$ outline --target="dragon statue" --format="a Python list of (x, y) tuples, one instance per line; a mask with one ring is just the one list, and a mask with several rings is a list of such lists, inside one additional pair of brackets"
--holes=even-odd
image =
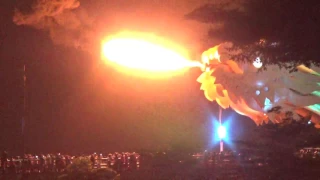
[(290, 73), (275, 66), (270, 66), (267, 71), (259, 72), (252, 64), (244, 63), (238, 63), (227, 58), (222, 57), (220, 51), (223, 51), (223, 45), (219, 45), (202, 52), (202, 62), (204, 65), (202, 74), (196, 79), (201, 85), (200, 89), (204, 91), (205, 98), (210, 101), (216, 101), (222, 109), (230, 108), (242, 115), (249, 117), (258, 125), (271, 122), (276, 123), (283, 123), (290, 122), (294, 120), (307, 120), (313, 123), (316, 128), (320, 128), (320, 91), (315, 90), (320, 88), (320, 83), (314, 83), (319, 78), (320, 74), (313, 70), (301, 65), (296, 68), (300, 71), (294, 73)]

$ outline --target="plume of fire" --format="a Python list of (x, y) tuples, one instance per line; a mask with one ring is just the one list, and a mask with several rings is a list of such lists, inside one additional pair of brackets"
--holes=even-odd
[[(268, 117), (262, 112), (257, 111), (249, 107), (246, 101), (241, 97), (235, 97), (235, 95), (224, 88), (222, 84), (215, 84), (216, 77), (212, 76), (212, 72), (217, 68), (222, 66), (227, 67), (226, 69), (232, 73), (243, 74), (243, 70), (239, 67), (237, 63), (231, 60), (223, 62), (220, 61), (219, 46), (216, 46), (202, 53), (202, 63), (189, 60), (186, 51), (171, 42), (165, 40), (153, 35), (148, 35), (144, 33), (123, 32), (108, 38), (102, 42), (102, 57), (122, 67), (125, 67), (154, 73), (161, 72), (174, 72), (193, 67), (200, 67), (204, 71), (197, 80), (197, 81), (201, 83), (201, 90), (203, 90), (206, 98), (210, 101), (216, 101), (221, 107), (225, 109), (230, 107), (238, 113), (249, 117), (258, 124), (268, 120)], [(207, 68), (203, 68), (206, 64)]]
[(109, 37), (102, 42), (102, 58), (107, 59), (107, 62), (112, 62), (123, 67), (146, 72), (152, 72), (152, 74), (162, 73), (173, 73), (180, 72), (188, 68), (193, 67), (201, 67), (202, 63), (189, 60), (189, 58), (186, 50), (173, 43), (169, 41), (159, 37), (151, 34), (131, 32), (122, 32), (113, 36)]

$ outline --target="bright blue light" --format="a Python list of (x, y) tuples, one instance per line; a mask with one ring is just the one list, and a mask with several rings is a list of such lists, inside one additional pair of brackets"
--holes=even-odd
[[(224, 144), (231, 148), (232, 144), (231, 139), (233, 137), (233, 133), (237, 132), (239, 130), (235, 129), (231, 131), (230, 127), (231, 128), (235, 113), (228, 113), (228, 116), (225, 112), (225, 116), (223, 116), (223, 124), (220, 124), (219, 120), (216, 117), (212, 116), (211, 119), (212, 119), (211, 123), (212, 126), (210, 127), (211, 137), (210, 139), (211, 141), (208, 148), (213, 148), (219, 146), (221, 140), (223, 140)], [(222, 125), (222, 129), (221, 127)]]
[(226, 137), (226, 128), (223, 126), (219, 126), (218, 131), (218, 135), (220, 139), (222, 139)]

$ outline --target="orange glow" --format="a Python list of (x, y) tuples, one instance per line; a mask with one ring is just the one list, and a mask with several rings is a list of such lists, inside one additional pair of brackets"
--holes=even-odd
[(108, 38), (102, 42), (102, 57), (117, 65), (127, 68), (147, 72), (157, 73), (182, 71), (187, 68), (194, 67), (200, 67), (202, 63), (188, 60), (189, 58), (187, 54), (187, 51), (171, 42), (165, 40), (154, 35), (141, 33), (124, 32)]

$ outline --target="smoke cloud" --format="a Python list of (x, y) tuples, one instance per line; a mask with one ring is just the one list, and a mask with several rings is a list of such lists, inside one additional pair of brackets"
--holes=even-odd
[(30, 12), (24, 12), (20, 9), (15, 9), (14, 13), (13, 22), (17, 25), (23, 25), (46, 31), (48, 32), (53, 42), (56, 44), (75, 47), (77, 48), (86, 49), (92, 43), (92, 39), (89, 34), (93, 34), (90, 28), (94, 22), (90, 19), (85, 10), (79, 8), (81, 3), (77, 0), (36, 0), (32, 6)]
[(185, 48), (189, 49), (195, 53), (199, 53), (203, 50), (202, 46), (209, 47), (215, 45), (215, 40), (211, 40), (207, 38), (207, 32), (213, 25), (185, 19), (184, 16), (192, 11), (196, 8), (208, 3), (212, 3), (216, 5), (228, 4), (224, 6), (239, 6), (232, 0), (192, 0), (178, 1), (156, 0), (152, 1), (148, 0), (141, 0), (138, 2), (135, 0), (107, 0), (81, 1), (80, 7), (80, 0), (30, 0), (34, 1), (29, 10), (24, 10), (24, 7), (15, 9), (13, 20), (16, 25), (33, 27), (47, 32), (55, 44), (78, 48), (95, 54), (102, 38), (118, 31), (127, 30), (133, 30), (151, 32), (176, 42), (179, 44), (184, 44)]

